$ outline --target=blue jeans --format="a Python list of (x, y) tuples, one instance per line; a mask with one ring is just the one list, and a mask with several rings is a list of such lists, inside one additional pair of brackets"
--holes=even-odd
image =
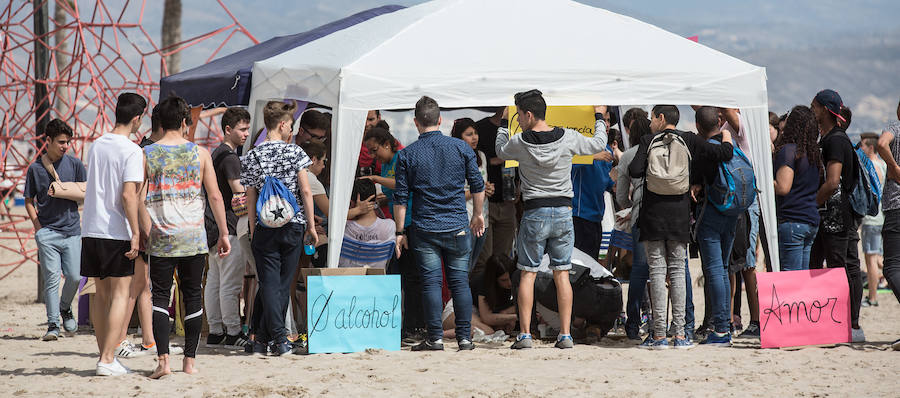
[(702, 215), (697, 230), (697, 241), (699, 246), (702, 262), (702, 266), (706, 279), (710, 298), (712, 320), (711, 325), (718, 333), (729, 332), (731, 289), (728, 268), (728, 261), (731, 253), (734, 240), (737, 217), (724, 215), (711, 206), (707, 205)]
[(476, 264), (479, 257), (485, 245), (486, 239), (488, 233), (488, 229), (486, 227), (481, 237), (476, 237), (475, 234), (471, 234), (472, 244), (472, 250), (470, 255), (468, 271), (471, 273)]
[[(71, 304), (77, 292), (80, 281), (81, 239), (80, 235), (67, 236), (45, 227), (37, 231), (34, 236), (37, 245), (40, 265), (40, 271), (45, 282), (43, 291), (48, 323), (59, 326), (60, 309), (71, 310)], [(65, 278), (61, 298), (59, 294), (60, 277), (61, 273)]]
[(818, 228), (807, 223), (787, 221), (779, 223), (777, 228), (779, 248), (779, 253), (782, 271), (805, 270), (809, 270), (809, 262), (812, 246), (816, 236)]
[(518, 268), (523, 271), (536, 272), (545, 253), (549, 255), (549, 269), (558, 271), (571, 269), (571, 257), (575, 242), (571, 207), (566, 206), (558, 207), (543, 207), (524, 211), (520, 224), (517, 240)]
[(761, 212), (758, 198), (754, 201), (748, 209), (749, 215), (748, 223), (749, 227), (749, 239), (750, 245), (747, 251), (745, 269), (756, 268), (756, 252), (759, 229), (759, 224)]
[(442, 263), (452, 297), (455, 315), (456, 331), (457, 340), (470, 339), (470, 332), (472, 309), (472, 299), (469, 284), (468, 270), (472, 246), (471, 231), (467, 228), (449, 232), (429, 232), (416, 228), (410, 235), (410, 244), (421, 273), (425, 323), (429, 340), (434, 341), (443, 337), (441, 313), (443, 308), (442, 301), (442, 283), (443, 279), (441, 269)]
[[(641, 304), (649, 277), (649, 268), (647, 263), (646, 252), (644, 243), (639, 241), (639, 230), (636, 225), (632, 229), (633, 246), (632, 257), (632, 267), (630, 275), (626, 307), (626, 322), (625, 326), (626, 330), (638, 331), (641, 323)], [(691, 279), (687, 260), (685, 266), (686, 290), (685, 313), (685, 333), (689, 336), (693, 336), (693, 330), (695, 326), (694, 307), (693, 303)]]

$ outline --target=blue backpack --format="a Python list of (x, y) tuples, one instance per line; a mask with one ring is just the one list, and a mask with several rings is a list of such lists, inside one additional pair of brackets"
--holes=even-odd
[[(757, 194), (757, 189), (752, 165), (748, 158), (738, 147), (734, 146), (732, 160), (720, 162), (715, 180), (706, 187), (707, 199), (719, 212), (725, 215), (736, 216), (744, 213), (755, 201)], [(721, 144), (716, 139), (709, 139), (710, 143)]]
[[(300, 212), (300, 208), (294, 195), (279, 178), (267, 175), (266, 174), (263, 186), (260, 190), (256, 203), (256, 208), (257, 222), (265, 227), (274, 228), (278, 228), (288, 223), (296, 214)], [(256, 161), (262, 171), (266, 170), (257, 156)]]
[(865, 153), (860, 149), (856, 149), (855, 154), (859, 165), (858, 170), (857, 181), (849, 195), (849, 201), (853, 212), (860, 216), (876, 216), (879, 212), (882, 187), (874, 165)]
[(266, 227), (273, 228), (278, 228), (288, 223), (300, 209), (294, 196), (279, 178), (266, 175), (264, 183), (257, 200), (257, 219), (259, 223)]

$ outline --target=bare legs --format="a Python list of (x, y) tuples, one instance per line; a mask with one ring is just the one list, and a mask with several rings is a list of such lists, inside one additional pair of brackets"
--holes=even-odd
[(573, 295), (569, 279), (569, 274), (568, 270), (564, 271), (558, 271), (554, 270), (553, 273), (554, 280), (557, 290), (557, 300), (561, 327), (560, 330), (560, 334), (565, 335), (570, 335), (571, 316), (572, 312)]
[[(557, 291), (557, 302), (559, 311), (560, 323), (560, 334), (565, 335), (570, 335), (572, 307), (572, 291), (569, 279), (569, 272), (553, 270), (553, 276)], [(519, 320), (522, 334), (530, 334), (531, 318), (534, 302), (534, 284), (536, 277), (536, 272), (532, 272), (522, 271), (518, 291)]]
[(877, 292), (879, 281), (880, 268), (883, 268), (883, 256), (876, 254), (869, 254), (865, 254), (865, 260), (867, 269), (868, 287), (868, 297), (870, 302), (874, 302), (877, 301)]
[(135, 273), (131, 282), (129, 290), (127, 313), (122, 324), (119, 343), (127, 338), (127, 331), (133, 310), (137, 307), (142, 334), (142, 342), (144, 346), (150, 347), (155, 344), (152, 331), (152, 308), (148, 264), (139, 255), (135, 260)]
[(95, 328), (101, 363), (112, 363), (115, 358), (115, 350), (121, 341), (119, 332), (116, 328), (125, 322), (130, 286), (132, 279), (131, 275), (126, 277), (110, 277), (97, 280), (96, 285), (97, 292), (95, 299), (100, 310), (99, 315), (95, 320)]

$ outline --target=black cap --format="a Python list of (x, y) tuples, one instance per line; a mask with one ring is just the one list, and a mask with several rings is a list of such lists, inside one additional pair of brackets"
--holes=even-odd
[(840, 110), (842, 106), (842, 100), (840, 96), (836, 91), (830, 89), (826, 89), (817, 93), (814, 99), (817, 102), (837, 118), (843, 121), (846, 121), (844, 117), (840, 115)]

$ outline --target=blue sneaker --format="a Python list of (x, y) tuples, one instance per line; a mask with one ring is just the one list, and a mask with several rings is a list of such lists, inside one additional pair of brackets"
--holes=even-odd
[(677, 337), (673, 339), (673, 345), (675, 349), (690, 349), (694, 347), (693, 343), (688, 339), (686, 338), (682, 339)]
[(706, 339), (699, 344), (713, 346), (727, 347), (731, 346), (732, 342), (731, 338), (731, 334), (727, 332), (723, 333), (713, 332), (708, 335)]
[(666, 338), (657, 339), (653, 339), (652, 335), (650, 335), (637, 347), (645, 349), (658, 350), (666, 349), (670, 348), (669, 344)]

